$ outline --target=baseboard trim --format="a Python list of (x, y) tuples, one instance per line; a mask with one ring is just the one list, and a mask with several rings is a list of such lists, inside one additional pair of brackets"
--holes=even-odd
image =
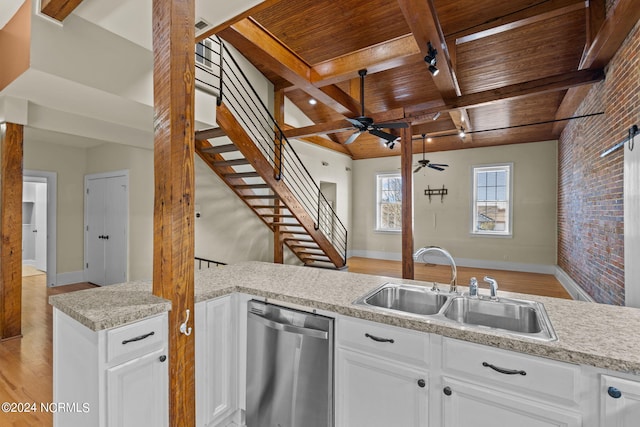
[(85, 281), (84, 275), (84, 271), (76, 271), (74, 272), (70, 272), (60, 273), (56, 275), (56, 286), (61, 286), (71, 284), (79, 283)]
[[(457, 267), (462, 267), (481, 268), (486, 269), (503, 270), (547, 274), (556, 275), (556, 265), (533, 264), (502, 261), (459, 258), (454, 258)], [(401, 254), (389, 252), (354, 250), (350, 252), (349, 256), (388, 260), (395, 261), (401, 261)], [(433, 263), (439, 263), (439, 259), (434, 256)]]
[(572, 297), (575, 300), (591, 302), (595, 302), (595, 300), (585, 291), (560, 267), (556, 266), (555, 276), (556, 278)]

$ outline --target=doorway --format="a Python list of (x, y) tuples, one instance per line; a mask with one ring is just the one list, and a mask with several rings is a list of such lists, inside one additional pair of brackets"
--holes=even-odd
[(46, 282), (48, 287), (55, 286), (57, 282), (56, 257), (56, 205), (57, 173), (31, 170), (23, 170), (23, 211), (22, 215), (23, 241), (22, 253), (23, 265), (38, 271), (45, 272), (47, 278)]

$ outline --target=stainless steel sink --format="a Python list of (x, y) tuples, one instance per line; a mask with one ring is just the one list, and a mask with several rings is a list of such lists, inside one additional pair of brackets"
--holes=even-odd
[(433, 315), (439, 312), (450, 296), (436, 291), (432, 291), (426, 287), (404, 284), (395, 284), (387, 283), (377, 288), (355, 301), (355, 305), (370, 306), (382, 309), (414, 314), (421, 315)]
[(443, 310), (443, 315), (448, 319), (468, 325), (474, 325), (502, 329), (522, 334), (529, 334), (543, 336), (553, 339), (554, 334), (543, 306), (539, 303), (531, 301), (517, 300), (501, 298), (497, 300), (491, 300), (463, 297), (455, 297)]
[(364, 306), (381, 311), (390, 311), (413, 315), (425, 319), (432, 319), (447, 323), (463, 326), (467, 329), (485, 330), (495, 329), (511, 335), (546, 341), (558, 340), (542, 303), (532, 301), (506, 298), (470, 297), (468, 295), (452, 294), (432, 290), (426, 287), (413, 285), (387, 283), (366, 294), (354, 301), (355, 305)]

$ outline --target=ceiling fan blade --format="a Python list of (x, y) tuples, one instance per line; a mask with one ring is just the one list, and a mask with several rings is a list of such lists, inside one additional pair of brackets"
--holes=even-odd
[(347, 145), (353, 143), (357, 137), (362, 133), (359, 130), (355, 132), (344, 142), (344, 145)]
[(423, 166), (418, 166), (413, 172), (413, 173), (417, 173), (420, 169), (422, 169)]
[(434, 165), (434, 164), (431, 164), (427, 165), (427, 167), (440, 171), (444, 171), (445, 169), (441, 167), (437, 166)]
[(440, 167), (449, 167), (449, 165), (445, 164), (432, 164), (432, 165)]
[(370, 133), (374, 135), (387, 140), (387, 141), (392, 142), (399, 138), (398, 137), (389, 133), (381, 131), (381, 130), (374, 128), (369, 130)]
[(375, 128), (385, 128), (392, 129), (403, 128), (407, 128), (409, 127), (408, 123), (404, 122), (389, 122), (387, 123), (379, 123), (374, 125)]
[(361, 129), (364, 127), (362, 123), (359, 120), (351, 118), (346, 118), (346, 120), (353, 124), (356, 128)]

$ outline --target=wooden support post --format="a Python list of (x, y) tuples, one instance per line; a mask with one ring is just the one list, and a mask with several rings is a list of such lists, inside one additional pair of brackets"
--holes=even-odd
[(23, 125), (8, 123), (0, 125), (0, 152), (1, 162), (0, 185), (0, 340), (21, 337), (22, 274), (22, 212), (23, 172)]
[[(173, 427), (195, 427), (195, 332), (192, 328), (194, 316), (194, 160), (195, 149), (194, 114), (194, 47), (195, 1), (191, 0), (153, 0), (152, 22), (153, 28), (154, 75), (154, 173), (155, 177), (153, 263), (153, 294), (171, 301), (172, 308), (169, 314), (169, 424)], [(180, 332), (180, 326), (188, 316), (187, 330), (192, 329), (190, 335)]]
[(412, 128), (411, 127), (402, 129), (401, 134), (401, 167), (402, 189), (402, 277), (405, 279), (414, 279), (414, 270), (413, 253), (414, 249), (413, 234), (413, 198), (412, 165), (413, 159), (412, 136)]
[[(279, 90), (274, 92), (274, 117), (277, 124), (283, 129), (285, 119), (284, 106), (284, 99), (285, 95), (283, 90)], [(274, 263), (284, 263), (284, 244), (281, 231), (280, 233), (280, 226), (274, 226)], [(274, 133), (275, 137), (274, 146), (274, 155), (275, 175), (279, 174), (281, 170), (281, 157), (282, 151), (281, 141), (283, 136), (279, 135), (279, 131), (275, 128)], [(281, 213), (280, 204), (282, 203), (277, 198), (274, 202), (274, 214), (278, 215)], [(274, 222), (279, 221), (278, 216), (274, 217)]]

